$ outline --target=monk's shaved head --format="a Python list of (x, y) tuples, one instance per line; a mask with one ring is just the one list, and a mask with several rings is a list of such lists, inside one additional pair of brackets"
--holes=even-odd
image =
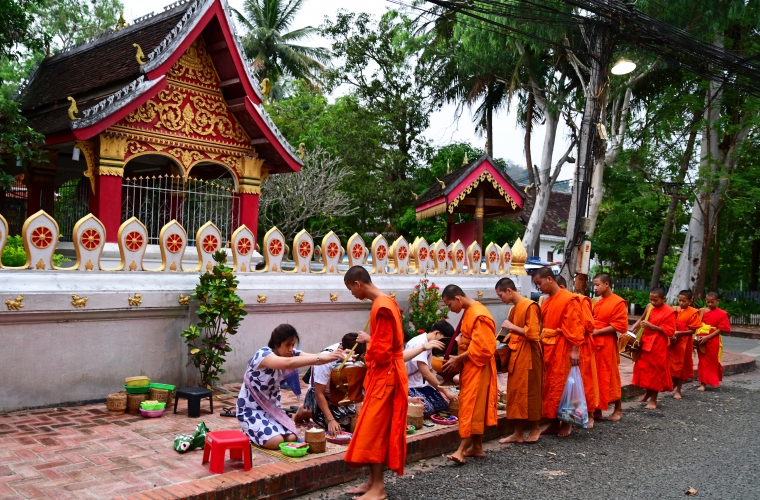
[(662, 298), (665, 298), (666, 294), (664, 289), (660, 287), (655, 287), (650, 290), (650, 294), (653, 294), (658, 296)]
[(546, 267), (542, 267), (537, 269), (533, 272), (533, 277), (537, 276), (543, 279), (550, 278), (555, 281), (557, 281), (556, 280), (555, 276), (550, 268)]
[(714, 300), (719, 300), (719, 295), (717, 292), (711, 291), (704, 296), (707, 298), (716, 299)]
[(462, 297), (466, 297), (466, 295), (463, 291), (459, 286), (452, 284), (448, 284), (444, 289), (441, 295), (443, 299), (452, 300), (458, 296)]
[(560, 275), (561, 276), (556, 276), (554, 279), (558, 286), (567, 288), (567, 283), (565, 278)]
[(683, 296), (687, 298), (688, 300), (692, 300), (693, 298), (693, 292), (690, 290), (681, 290), (678, 294), (679, 296)]
[(594, 277), (595, 281), (597, 279), (604, 283), (611, 284), (611, 278), (609, 274), (605, 273), (599, 273)]
[(371, 284), (372, 282), (369, 273), (363, 266), (357, 265), (352, 267), (348, 270), (344, 276), (344, 283), (353, 283), (358, 282), (366, 284)]
[(495, 290), (505, 292), (509, 289), (515, 291), (519, 291), (515, 284), (513, 280), (505, 277), (500, 279), (495, 286)]

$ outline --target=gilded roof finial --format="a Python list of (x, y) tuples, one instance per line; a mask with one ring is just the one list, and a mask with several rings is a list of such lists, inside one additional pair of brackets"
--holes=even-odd
[(447, 169), (446, 174), (449, 174), (450, 172), (450, 160), (447, 160)]
[(260, 88), (260, 89), (263, 95), (268, 99), (268, 97), (271, 91), (271, 83), (269, 79), (270, 78), (265, 78), (261, 81)]
[(128, 26), (128, 24), (124, 18), (123, 13), (123, 8), (120, 12), (120, 16), (117, 22), (116, 29), (115, 27), (114, 31), (119, 31)]
[(468, 157), (466, 151), (464, 157), (463, 161), (462, 166), (466, 166), (469, 162)]
[(440, 185), (441, 189), (444, 190), (445, 190), (446, 186), (444, 182), (437, 178), (436, 179)]
[(145, 59), (145, 55), (139, 44), (133, 43), (133, 47), (137, 49), (136, 55), (135, 58), (138, 64), (142, 66), (146, 63)]
[(301, 142), (299, 145), (297, 152), (297, 155), (302, 161), (305, 155), (305, 143)]
[(71, 102), (71, 104), (68, 110), (68, 115), (71, 121), (72, 120), (76, 120), (80, 119), (74, 115), (79, 112), (76, 102), (73, 97), (69, 96), (67, 99)]

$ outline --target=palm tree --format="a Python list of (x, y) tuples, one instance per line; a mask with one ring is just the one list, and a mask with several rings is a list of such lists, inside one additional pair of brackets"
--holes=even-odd
[(240, 23), (249, 31), (243, 38), (242, 43), (247, 56), (252, 59), (254, 68), (260, 79), (268, 78), (271, 84), (276, 87), (282, 77), (287, 76), (308, 81), (315, 88), (319, 82), (318, 76), (330, 59), (330, 51), (324, 48), (307, 47), (293, 43), (319, 33), (316, 28), (309, 26), (293, 31), (287, 32), (297, 13), (302, 7), (305, 0), (244, 0), (243, 8), (245, 16), (235, 9), (236, 14)]

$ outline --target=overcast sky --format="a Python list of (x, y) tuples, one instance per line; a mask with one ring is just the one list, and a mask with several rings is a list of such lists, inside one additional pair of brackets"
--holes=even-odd
[[(460, 141), (469, 142), (478, 147), (484, 148), (486, 139), (476, 133), (470, 112), (466, 107), (458, 121), (455, 115), (455, 106), (448, 105), (431, 117), (431, 125), (425, 134), (436, 145), (445, 145), (451, 142)], [(326, 16), (333, 18), (339, 9), (368, 12), (378, 17), (388, 9), (399, 6), (384, 0), (306, 0), (291, 29), (320, 25)], [(510, 160), (520, 166), (525, 166), (523, 142), (524, 138), (524, 131), (516, 125), (515, 115), (502, 111), (494, 115), (494, 156)], [(166, 0), (122, 0), (125, 6), (125, 18), (129, 21), (153, 11), (157, 13), (162, 12), (164, 6), (173, 2)], [(544, 135), (543, 127), (534, 127), (531, 144), (532, 148), (533, 162), (537, 164), (540, 160)], [(563, 123), (560, 128), (555, 146), (554, 155), (555, 161), (562, 155), (567, 147), (567, 131)], [(559, 180), (572, 178), (574, 168), (567, 164), (560, 175)], [(310, 40), (311, 45), (328, 47), (329, 43), (323, 39)], [(243, 0), (228, 0), (232, 7), (242, 11)]]

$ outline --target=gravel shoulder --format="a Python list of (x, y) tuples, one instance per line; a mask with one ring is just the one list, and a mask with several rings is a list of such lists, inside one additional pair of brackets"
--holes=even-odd
[[(683, 401), (672, 400), (671, 394), (661, 394), (659, 409), (650, 412), (635, 402), (626, 403), (623, 420), (618, 423), (600, 422), (594, 430), (574, 429), (570, 438), (560, 439), (554, 436), (545, 436), (535, 445), (499, 445), (497, 441), (486, 443), (486, 458), (469, 460), (464, 466), (457, 466), (440, 457), (409, 464), (403, 478), (386, 471), (386, 485), (390, 499), (430, 498), (435, 500), (485, 498), (533, 499), (538, 497), (574, 499), (651, 498), (684, 498), (687, 489), (697, 489), (697, 498), (760, 498), (760, 441), (757, 424), (760, 419), (760, 371), (726, 378), (722, 388), (699, 393), (694, 383), (685, 387)], [(298, 497), (319, 499), (350, 498), (342, 492), (363, 480)]]

